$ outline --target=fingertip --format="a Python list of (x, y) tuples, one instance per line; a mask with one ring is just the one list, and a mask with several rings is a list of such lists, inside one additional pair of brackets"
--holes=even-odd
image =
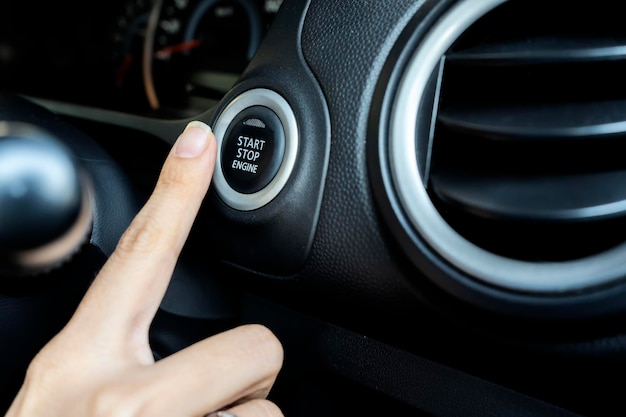
[(212, 130), (210, 126), (204, 122), (203, 122), (199, 120), (196, 120), (189, 122), (186, 127), (186, 129), (192, 127), (196, 127), (200, 128), (204, 130), (208, 133), (212, 133)]
[(184, 130), (179, 137), (174, 146), (174, 156), (181, 158), (195, 158), (202, 154), (214, 136), (209, 125), (199, 120), (195, 120), (188, 123)]

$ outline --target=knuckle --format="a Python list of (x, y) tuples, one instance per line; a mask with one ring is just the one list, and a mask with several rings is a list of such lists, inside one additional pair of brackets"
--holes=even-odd
[(51, 341), (41, 349), (30, 362), (26, 370), (25, 378), (25, 382), (30, 383), (46, 383), (46, 381), (56, 378), (61, 368), (58, 365), (58, 360), (59, 356), (57, 353), (57, 349)]
[(39, 353), (33, 359), (28, 366), (26, 372), (25, 376), (25, 380), (26, 384), (31, 384), (40, 381), (48, 375), (45, 369), (49, 368), (49, 364), (50, 362), (45, 354)]
[(253, 415), (271, 417), (283, 417), (283, 414), (280, 408), (274, 403), (268, 400), (259, 400), (257, 403), (257, 408), (258, 412)]
[(123, 384), (118, 381), (111, 383), (102, 386), (92, 394), (87, 406), (88, 415), (92, 417), (106, 417), (133, 416), (138, 416), (144, 402), (144, 396), (141, 387), (134, 384)]
[(151, 220), (149, 213), (144, 213), (143, 217), (138, 217), (122, 235), (118, 243), (116, 251), (126, 254), (151, 253), (161, 241), (161, 237), (163, 233), (157, 222)]
[(183, 186), (188, 183), (188, 179), (184, 171), (171, 167), (164, 169), (162, 174), (158, 182), (158, 187), (165, 189), (177, 189)]
[(166, 163), (157, 182), (156, 191), (159, 192), (179, 192), (188, 188), (189, 184), (194, 184), (190, 177), (191, 174), (183, 167), (176, 164), (170, 164)]
[(272, 373), (278, 373), (283, 364), (284, 354), (283, 347), (280, 341), (270, 329), (260, 324), (249, 324), (244, 326), (252, 341), (251, 346), (253, 346), (256, 352), (263, 356), (264, 362), (268, 367)]
[(256, 399), (246, 402), (243, 406), (246, 410), (246, 415), (252, 415), (260, 417), (283, 417), (283, 414), (281, 410), (276, 404), (269, 400), (263, 399)]

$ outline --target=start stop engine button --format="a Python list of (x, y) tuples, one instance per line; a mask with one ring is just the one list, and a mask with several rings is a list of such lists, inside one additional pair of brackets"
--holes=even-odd
[(253, 106), (244, 110), (235, 117), (228, 127), (224, 136), (221, 155), (221, 165), (223, 174), (230, 187), (238, 192), (248, 194), (254, 193), (266, 187), (276, 175), (283, 159), (285, 147), (285, 134), (281, 121), (273, 111), (263, 106)]
[(215, 190), (223, 202), (232, 208), (243, 211), (256, 210), (273, 201), (286, 185), (295, 167), (299, 144), (299, 136), (296, 118), (289, 104), (280, 94), (266, 88), (256, 88), (244, 92), (232, 99), (218, 116), (213, 126), (213, 130), (217, 139), (219, 153), (213, 180)]

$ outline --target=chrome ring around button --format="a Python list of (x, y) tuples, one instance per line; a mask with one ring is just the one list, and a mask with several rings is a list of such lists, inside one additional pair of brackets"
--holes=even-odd
[[(216, 191), (221, 199), (229, 206), (237, 210), (250, 211), (263, 207), (275, 198), (284, 187), (294, 168), (297, 154), (299, 135), (295, 116), (286, 100), (276, 92), (263, 88), (259, 88), (246, 91), (231, 101), (218, 117), (213, 127), (218, 146), (218, 155), (213, 180)], [(273, 111), (279, 118), (283, 126), (285, 137), (285, 146), (283, 159), (276, 174), (269, 184), (259, 191), (248, 194), (238, 192), (229, 185), (224, 176), (222, 168), (222, 152), (224, 136), (231, 123), (243, 110), (254, 106), (264, 106)]]

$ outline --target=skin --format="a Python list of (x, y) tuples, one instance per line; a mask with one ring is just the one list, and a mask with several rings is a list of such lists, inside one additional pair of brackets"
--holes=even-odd
[[(178, 258), (211, 180), (216, 156), (216, 139), (208, 126), (200, 122), (191, 122), (178, 139), (165, 162), (153, 193), (120, 240), (116, 249), (97, 276), (68, 324), (38, 353), (29, 366), (23, 385), (5, 417), (196, 417), (234, 414), (239, 417), (283, 417), (280, 408), (266, 398), (282, 366), (283, 350), (279, 341), (269, 329), (261, 325), (243, 325), (208, 338), (157, 362), (153, 358), (148, 340), (149, 328), (167, 287)], [(216, 412), (226, 409), (229, 413)]]

